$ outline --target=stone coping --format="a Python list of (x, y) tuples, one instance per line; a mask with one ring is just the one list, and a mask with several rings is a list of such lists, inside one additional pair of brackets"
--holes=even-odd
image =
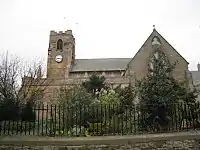
[(13, 145), (40, 146), (47, 146), (45, 145), (54, 146), (58, 146), (56, 145), (63, 146), (68, 146), (89, 145), (123, 145), (128, 144), (145, 143), (149, 142), (166, 141), (176, 141), (191, 140), (195, 140), (200, 139), (200, 131), (190, 131), (188, 132), (183, 132), (155, 134), (137, 135), (116, 136), (109, 136), (81, 137), (76, 137), (72, 138), (64, 137), (52, 137), (32, 136), (10, 136), (0, 137), (0, 145)]

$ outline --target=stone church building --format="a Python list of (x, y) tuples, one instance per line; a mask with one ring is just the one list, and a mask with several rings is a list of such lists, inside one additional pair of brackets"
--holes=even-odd
[(107, 83), (114, 87), (120, 84), (123, 87), (128, 85), (129, 83), (142, 78), (147, 74), (148, 70), (149, 63), (149, 59), (152, 54), (153, 50), (153, 46), (157, 45), (161, 46), (163, 51), (166, 55), (169, 61), (172, 63), (176, 61), (178, 62), (174, 70), (173, 75), (177, 80), (182, 81), (187, 81), (189, 86), (195, 85), (198, 86), (200, 85), (200, 66), (198, 63), (198, 71), (188, 71), (188, 61), (174, 48), (168, 43), (166, 39), (159, 34), (155, 28), (153, 31), (135, 55), (136, 56), (130, 56), (130, 58), (114, 58), (92, 59), (76, 59), (75, 56), (76, 51), (75, 46), (75, 38), (73, 35), (71, 30), (57, 32), (53, 31), (50, 32), (50, 36), (48, 53), (47, 68), (47, 73), (46, 82), (44, 82), (48, 85), (47, 92), (49, 94), (53, 93), (53, 90), (63, 85), (69, 86), (80, 83), (88, 78), (91, 74), (95, 73), (99, 75), (105, 75)]

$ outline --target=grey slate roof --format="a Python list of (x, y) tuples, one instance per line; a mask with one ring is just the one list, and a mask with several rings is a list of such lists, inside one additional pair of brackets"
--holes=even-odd
[(77, 59), (76, 58), (75, 63), (72, 68), (71, 72), (88, 71), (108, 71), (121, 70), (125, 70), (127, 66), (127, 65), (131, 59), (132, 58), (101, 58), (97, 59)]
[(196, 85), (200, 84), (200, 71), (191, 71), (192, 76), (194, 85)]

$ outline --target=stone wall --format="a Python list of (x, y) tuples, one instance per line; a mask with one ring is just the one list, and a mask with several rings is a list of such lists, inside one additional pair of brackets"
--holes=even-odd
[(118, 145), (93, 145), (71, 146), (0, 146), (0, 150), (10, 150), (8, 149), (17, 150), (177, 150), (196, 150), (200, 149), (200, 141), (194, 140), (187, 140), (183, 141), (166, 141), (160, 142), (162, 141), (157, 142), (141, 143), (134, 144)]
[(200, 132), (193, 131), (191, 132), (178, 133), (156, 134), (143, 135), (121, 136), (117, 136), (95, 137), (76, 138), (54, 137), (5, 137), (0, 140), (0, 150), (7, 150), (11, 149), (18, 150), (71, 150), (175, 150), (196, 150), (200, 149)]
[(200, 149), (200, 141), (194, 140), (186, 140), (184, 141), (164, 141), (144, 143), (131, 144), (121, 145), (94, 145), (70, 146), (0, 146), (0, 150), (10, 150), (8, 149), (17, 150), (177, 150), (196, 150)]

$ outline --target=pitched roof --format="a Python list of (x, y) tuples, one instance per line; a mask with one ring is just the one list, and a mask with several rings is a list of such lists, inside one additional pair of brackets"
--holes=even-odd
[[(153, 31), (146, 40), (141, 47), (134, 56), (131, 60), (133, 60), (139, 52), (144, 45), (148, 40), (150, 37), (151, 39), (151, 37), (154, 33), (155, 31), (156, 33), (157, 34), (168, 44), (182, 57), (189, 65), (189, 62), (176, 50), (164, 37), (155, 29), (153, 29)], [(130, 62), (129, 61), (129, 63), (130, 63)]]
[(77, 59), (76, 58), (75, 63), (72, 68), (71, 72), (90, 71), (110, 71), (121, 70), (125, 70), (127, 65), (131, 59), (132, 58), (100, 58), (98, 59)]
[[(128, 65), (132, 59), (133, 60), (136, 56), (138, 52), (139, 52), (141, 48), (140, 48), (133, 58), (108, 58), (90, 59), (77, 59), (75, 60), (75, 64), (72, 66), (71, 71), (72, 72), (90, 71), (107, 71), (122, 70), (126, 70)], [(152, 35), (152, 34), (156, 32), (156, 34), (157, 34), (169, 44), (184, 60), (189, 64), (172, 46), (154, 29), (153, 31), (147, 39), (142, 46), (143, 48), (143, 46), (146, 42)]]
[(156, 33), (157, 34), (168, 44), (172, 47), (174, 51), (176, 51), (189, 65), (189, 62), (175, 49), (162, 35), (155, 29), (153, 29), (153, 31), (146, 40), (137, 52), (127, 65), (126, 72), (128, 68), (128, 67), (131, 62), (136, 56), (140, 51), (141, 49), (149, 39), (150, 37), (151, 39), (151, 37), (154, 33), (155, 31)]
[(168, 43), (173, 49), (175, 51), (187, 62), (188, 65), (189, 63), (176, 49), (163, 37), (155, 28), (152, 33), (155, 32), (157, 32), (158, 35), (166, 41), (166, 43)]

